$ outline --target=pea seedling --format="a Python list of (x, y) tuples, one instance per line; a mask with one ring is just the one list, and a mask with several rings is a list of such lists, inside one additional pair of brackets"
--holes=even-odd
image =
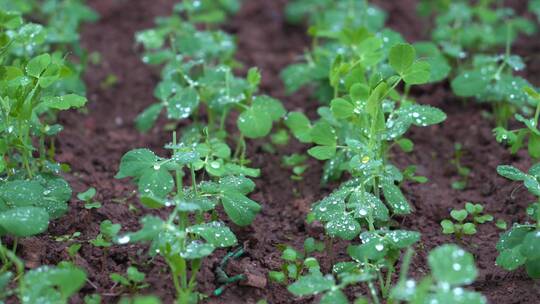
[(459, 179), (451, 184), (452, 188), (456, 190), (463, 190), (467, 188), (468, 180), (471, 173), (471, 168), (467, 167), (462, 164), (462, 160), (464, 153), (463, 147), (461, 143), (455, 143), (454, 148), (454, 158), (449, 162), (454, 165), (458, 173)]
[[(400, 230), (389, 231), (382, 230), (373, 232), (366, 232), (361, 235), (362, 245), (349, 245), (347, 251), (352, 260), (338, 263), (333, 266), (333, 274), (323, 275), (315, 259), (309, 258), (308, 273), (289, 286), (288, 290), (296, 296), (312, 295), (322, 293), (321, 303), (326, 303), (331, 300), (337, 303), (349, 303), (342, 290), (351, 285), (362, 283), (367, 285), (373, 303), (380, 303), (380, 294), (384, 298), (388, 298), (392, 285), (392, 276), (395, 270), (395, 265), (399, 258), (401, 250), (409, 247), (419, 240), (420, 233)], [(375, 288), (378, 283), (380, 292)], [(382, 274), (386, 269), (386, 277)]]
[[(301, 113), (295, 112), (289, 114), (285, 122), (298, 140), (316, 144), (307, 151), (314, 158), (327, 161), (324, 174), (325, 181), (334, 176), (339, 177), (342, 171), (347, 170), (353, 178), (331, 194), (314, 205), (312, 209), (311, 219), (321, 221), (325, 225), (327, 233), (331, 236), (351, 240), (360, 232), (362, 224), (374, 231), (376, 225), (383, 226), (390, 221), (390, 211), (396, 215), (410, 214), (411, 208), (396, 183), (403, 181), (403, 174), (387, 161), (389, 150), (411, 126), (427, 126), (442, 122), (447, 117), (443, 112), (433, 107), (416, 104), (401, 98), (395, 89), (402, 80), (409, 85), (427, 82), (429, 78), (429, 65), (423, 61), (417, 61), (414, 48), (407, 44), (398, 44), (390, 49), (388, 63), (395, 72), (385, 80), (379, 78), (368, 80), (362, 77), (356, 84), (349, 78), (344, 82), (349, 91), (347, 95), (333, 99), (329, 108), (323, 106), (318, 110), (322, 118), (313, 124)], [(364, 64), (368, 67), (374, 68), (383, 57), (379, 56), (373, 61), (360, 60), (355, 62), (353, 70)], [(334, 70), (346, 75), (354, 72), (348, 70), (349, 64), (336, 62)], [(342, 81), (336, 80), (334, 82), (342, 91)], [(382, 203), (383, 194), (386, 204)], [(332, 78), (341, 76), (332, 74)]]
[(518, 181), (522, 182), (527, 190), (538, 199), (527, 209), (527, 214), (536, 223), (532, 224), (514, 224), (510, 229), (501, 235), (496, 247), (499, 253), (496, 262), (497, 265), (507, 270), (512, 271), (522, 266), (524, 266), (527, 273), (530, 277), (536, 279), (540, 278), (540, 185), (540, 162), (530, 168), (526, 173), (514, 167), (505, 165), (497, 167), (497, 172), (502, 176), (513, 181)]
[(77, 198), (85, 203), (84, 208), (86, 209), (90, 209), (101, 208), (102, 204), (100, 202), (96, 201), (93, 199), (96, 194), (96, 189), (92, 187), (85, 191), (77, 194)]
[(100, 232), (94, 240), (90, 240), (91, 244), (97, 247), (103, 247), (105, 248), (113, 246), (113, 241), (118, 234), (121, 228), (121, 224), (114, 224), (109, 220), (104, 220), (100, 225)]
[(110, 279), (117, 284), (119, 284), (125, 288), (131, 293), (135, 293), (142, 289), (146, 288), (150, 285), (144, 282), (146, 275), (138, 270), (135, 266), (131, 266), (127, 268), (125, 276), (118, 273), (114, 273), (110, 274)]
[(307, 155), (294, 153), (295, 154), (292, 154), (287, 156), (283, 156), (282, 160), (282, 164), (286, 167), (291, 168), (292, 170), (293, 175), (291, 175), (291, 179), (297, 181), (301, 180), (303, 179), (302, 174), (306, 171), (308, 167), (305, 163), (308, 157)]
[(270, 271), (268, 274), (271, 280), (282, 284), (286, 283), (290, 280), (297, 281), (304, 271), (304, 269), (308, 269), (312, 267), (318, 267), (318, 263), (313, 259), (308, 256), (316, 251), (320, 252), (324, 250), (324, 243), (319, 242), (312, 238), (307, 238), (304, 242), (303, 252), (299, 252), (289, 246), (285, 248), (282, 253), (281, 258), (284, 262), (281, 271)]
[(400, 276), (398, 282), (391, 292), (390, 297), (391, 303), (399, 303), (402, 301), (405, 303), (456, 303), (483, 304), (487, 303), (486, 298), (480, 293), (464, 289), (463, 287), (474, 282), (478, 274), (473, 255), (467, 252), (455, 245), (443, 245), (432, 250), (428, 256), (428, 263), (432, 273), (418, 282), (412, 279), (407, 279), (407, 273), (410, 266), (410, 259), (412, 255), (412, 251), (407, 254), (404, 260)]
[(520, 114), (515, 114), (515, 119), (525, 125), (525, 128), (516, 129), (510, 131), (501, 127), (495, 128), (494, 131), (497, 141), (508, 144), (512, 153), (514, 154), (522, 148), (527, 139), (527, 146), (529, 155), (535, 159), (540, 158), (540, 130), (538, 127), (540, 116), (540, 93), (530, 87), (525, 87), (523, 90), (531, 99), (536, 105), (536, 110), (531, 118), (526, 118)]
[[(137, 129), (147, 132), (155, 123), (161, 112), (166, 109), (168, 119), (178, 121), (190, 118), (194, 123), (187, 128), (200, 134), (206, 132), (205, 136), (211, 139), (226, 140), (228, 136), (225, 123), (230, 114), (235, 111), (239, 113), (236, 124), (241, 136), (236, 138), (237, 143), (234, 154), (234, 158), (244, 162), (246, 147), (245, 138), (261, 138), (270, 134), (274, 122), (279, 121), (285, 114), (285, 110), (280, 101), (263, 95), (257, 97), (261, 76), (257, 68), (250, 69), (245, 78), (234, 76), (232, 70), (236, 64), (233, 59), (236, 49), (233, 39), (228, 35), (220, 31), (202, 31), (198, 30), (188, 8), (196, 2), (188, 1), (182, 4), (181, 15), (157, 20), (159, 27), (138, 33), (136, 39), (147, 51), (143, 56), (143, 61), (155, 65), (164, 64), (161, 80), (153, 93), (159, 101), (149, 107), (136, 118)], [(208, 7), (213, 2), (208, 1)]]
[[(234, 246), (237, 242), (235, 235), (223, 222), (217, 220), (216, 206), (221, 205), (233, 223), (242, 226), (250, 225), (261, 207), (245, 195), (253, 191), (255, 184), (242, 174), (235, 175), (231, 169), (213, 180), (197, 182), (196, 170), (204, 170), (208, 152), (207, 145), (178, 142), (174, 133), (172, 143), (166, 146), (172, 150), (172, 158), (163, 158), (146, 149), (137, 149), (126, 153), (122, 158), (117, 178), (132, 177), (138, 184), (142, 204), (149, 208), (157, 209), (164, 208), (171, 211), (166, 220), (149, 215), (141, 219), (142, 229), (137, 232), (122, 234), (116, 239), (119, 244), (146, 242), (151, 243), (149, 252), (150, 256), (161, 255), (168, 264), (177, 294), (177, 300), (181, 303), (196, 303), (200, 295), (196, 291), (196, 277), (204, 257), (209, 256), (215, 249)], [(183, 179), (185, 168), (190, 172), (191, 186), (183, 188)]]
[(455, 209), (451, 210), (450, 215), (452, 219), (446, 219), (440, 222), (444, 234), (454, 234), (460, 242), (465, 235), (474, 235), (477, 231), (477, 225), (493, 221), (493, 216), (489, 214), (483, 214), (484, 207), (480, 204), (474, 204), (468, 201), (465, 205), (465, 209)]

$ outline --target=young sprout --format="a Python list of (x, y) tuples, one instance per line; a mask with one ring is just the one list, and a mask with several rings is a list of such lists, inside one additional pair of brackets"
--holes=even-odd
[(313, 267), (319, 267), (318, 263), (311, 257), (308, 256), (316, 252), (322, 252), (325, 248), (324, 243), (308, 237), (304, 242), (303, 252), (299, 252), (290, 247), (286, 247), (283, 251), (281, 257), (284, 263), (283, 264), (280, 271), (270, 271), (268, 274), (271, 280), (282, 284), (286, 284), (291, 281), (293, 282), (299, 279), (306, 269), (309, 270)]
[(460, 242), (465, 235), (474, 235), (477, 231), (477, 225), (493, 221), (493, 216), (489, 214), (483, 214), (484, 207), (480, 204), (474, 204), (468, 201), (465, 205), (465, 209), (455, 209), (451, 210), (450, 215), (452, 219), (446, 219), (441, 222), (444, 234), (454, 234)]
[(462, 159), (464, 152), (463, 145), (460, 143), (455, 143), (454, 148), (454, 158), (449, 162), (454, 165), (456, 169), (460, 179), (451, 183), (452, 188), (456, 190), (462, 190), (466, 189), (468, 182), (469, 176), (471, 173), (471, 168), (467, 167), (462, 164)]
[(496, 247), (499, 254), (496, 261), (497, 265), (507, 270), (512, 271), (524, 266), (527, 273), (532, 279), (540, 279), (540, 177), (540, 163), (537, 163), (524, 172), (514, 167), (506, 165), (497, 167), (497, 172), (502, 176), (513, 181), (517, 181), (522, 182), (525, 187), (536, 199), (526, 211), (527, 215), (532, 219), (533, 223), (520, 224), (516, 223), (507, 231), (501, 235)]
[(102, 204), (99, 202), (94, 200), (94, 196), (96, 195), (96, 189), (92, 187), (85, 191), (77, 194), (77, 198), (85, 203), (84, 207), (86, 208), (84, 209), (94, 209), (101, 208)]
[(126, 276), (118, 273), (114, 273), (110, 274), (110, 278), (114, 283), (119, 284), (123, 287), (127, 289), (131, 293), (137, 293), (139, 290), (147, 288), (150, 285), (144, 282), (146, 275), (138, 270), (135, 266), (129, 266), (126, 271)]

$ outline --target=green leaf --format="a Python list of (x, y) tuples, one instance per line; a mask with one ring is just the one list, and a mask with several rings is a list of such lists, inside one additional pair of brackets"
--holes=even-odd
[(446, 114), (444, 112), (437, 108), (425, 105), (412, 104), (414, 105), (407, 106), (400, 109), (399, 112), (407, 115), (411, 122), (412, 123), (417, 126), (428, 126), (441, 123), (447, 118)]
[(0, 232), (4, 231), (11, 235), (18, 237), (26, 237), (38, 234), (43, 232), (47, 229), (49, 222), (49, 215), (46, 210), (36, 207), (19, 207), (0, 212)]
[(229, 247), (235, 245), (237, 242), (237, 240), (231, 229), (220, 222), (209, 222), (211, 223), (206, 223), (188, 227), (186, 230), (188, 233), (192, 233), (200, 236), (210, 244), (216, 247)]
[(74, 94), (68, 94), (68, 95), (53, 97), (45, 97), (41, 105), (47, 108), (52, 109), (63, 110), (67, 110), (73, 108), (79, 108), (85, 105), (87, 101), (87, 98)]
[(437, 303), (460, 304), (485, 304), (488, 302), (483, 295), (479, 293), (475, 292), (467, 291), (460, 287), (457, 287), (451, 290), (446, 289), (443, 287), (439, 287), (434, 295), (429, 298), (432, 300), (426, 300), (426, 303)]
[(508, 231), (502, 234), (496, 246), (497, 251), (502, 251), (507, 249), (511, 249), (517, 246), (521, 245), (525, 237), (533, 229), (529, 226), (523, 226), (515, 225)]
[(457, 96), (464, 97), (472, 97), (481, 93), (485, 91), (489, 83), (488, 79), (483, 75), (479, 72), (475, 71), (467, 71), (454, 78), (451, 83), (451, 86), (454, 92)]
[(164, 197), (171, 192), (174, 187), (174, 181), (172, 175), (168, 172), (166, 168), (162, 167), (158, 167), (156, 168), (151, 168), (150, 170), (146, 170), (141, 177), (138, 183), (138, 188), (139, 192), (145, 195), (154, 195), (158, 197)]
[(509, 271), (515, 270), (516, 269), (525, 263), (526, 259), (521, 253), (521, 246), (517, 246), (512, 248), (501, 251), (496, 260), (496, 265), (497, 265)]
[(318, 121), (313, 127), (310, 133), (313, 142), (319, 145), (330, 146), (336, 146), (337, 138), (334, 130), (331, 125), (323, 121)]
[(51, 62), (51, 56), (48, 54), (43, 54), (38, 56), (31, 59), (28, 63), (25, 70), (28, 75), (37, 78), (39, 78), (42, 72), (48, 67)]
[(196, 259), (201, 259), (208, 256), (213, 253), (213, 252), (215, 248), (212, 244), (204, 243), (199, 242), (201, 241), (193, 241), (187, 245), (184, 251), (180, 253), (180, 256), (185, 259), (191, 260)]
[(286, 115), (286, 111), (282, 104), (279, 100), (264, 95), (262, 96), (258, 96), (253, 99), (253, 108), (257, 111), (259, 111), (270, 117), (272, 121), (277, 121)]
[(392, 210), (394, 214), (411, 214), (411, 207), (402, 193), (399, 187), (395, 185), (393, 181), (386, 179), (381, 180), (381, 185), (384, 195), (386, 202)]
[(90, 201), (96, 194), (96, 189), (92, 187), (90, 187), (90, 188), (83, 192), (77, 194), (77, 198), (82, 201)]
[(333, 287), (335, 283), (333, 277), (329, 276), (323, 276), (319, 273), (312, 273), (308, 275), (301, 277), (294, 283), (287, 288), (290, 292), (296, 296), (303, 296), (317, 294), (329, 290)]
[(348, 299), (345, 295), (341, 290), (337, 289), (338, 290), (332, 290), (323, 295), (321, 299), (320, 304), (347, 304), (349, 303)]
[(476, 234), (477, 230), (476, 229), (476, 225), (472, 223), (464, 223), (462, 227), (463, 233), (467, 235), (471, 235)]
[(529, 276), (530, 277), (534, 279), (539, 279), (540, 277), (540, 259), (529, 260), (529, 258), (525, 263), (525, 267), (526, 271)]
[(285, 123), (290, 130), (291, 130), (293, 134), (300, 142), (305, 143), (313, 142), (312, 141), (310, 133), (311, 129), (311, 124), (309, 120), (303, 113), (299, 112), (290, 112), (285, 119)]
[(319, 160), (326, 160), (332, 158), (336, 153), (336, 147), (334, 146), (316, 146), (318, 147), (313, 147), (308, 150), (308, 154), (315, 158)]
[(136, 149), (128, 152), (122, 157), (120, 165), (119, 171), (115, 177), (119, 179), (127, 177), (137, 177), (141, 176), (144, 172), (150, 168), (154, 167), (156, 163), (159, 159), (153, 152), (147, 149)]
[(458, 221), (458, 222), (462, 222), (467, 218), (468, 214), (469, 213), (465, 210), (452, 210), (450, 213), (451, 217)]
[(45, 188), (38, 182), (34, 180), (15, 180), (4, 182), (0, 187), (0, 198), (1, 198), (10, 205), (17, 207), (28, 206), (34, 206), (40, 203), (45, 192)]
[(520, 170), (512, 166), (506, 165), (501, 165), (497, 167), (497, 173), (502, 176), (511, 180), (518, 181), (522, 181), (526, 179), (527, 179), (528, 175)]
[(429, 82), (431, 75), (431, 65), (426, 61), (417, 61), (412, 64), (408, 69), (406, 69), (402, 77), (403, 77), (404, 82), (410, 85), (414, 85), (423, 84)]
[(353, 207), (355, 212), (354, 216), (358, 218), (368, 218), (370, 215), (374, 220), (387, 221), (389, 218), (389, 213), (388, 209), (380, 199), (371, 193), (363, 191), (354, 191), (350, 196), (348, 202), (348, 208)]
[(391, 245), (396, 248), (405, 248), (409, 247), (420, 240), (420, 233), (415, 231), (399, 230), (392, 230), (390, 231), (386, 231), (382, 234), (384, 234), (384, 240)]
[(260, 210), (261, 206), (254, 201), (250, 199), (238, 192), (227, 191), (223, 193), (222, 202), (224, 209), (227, 214), (234, 223), (240, 226), (246, 226), (250, 224), (254, 219), (256, 215)]
[(178, 120), (188, 118), (194, 111), (198, 107), (199, 103), (199, 96), (197, 91), (194, 88), (188, 87), (187, 88), (183, 88), (172, 97), (173, 98), (168, 99), (167, 106), (167, 114), (169, 119), (174, 119)]
[(429, 253), (428, 262), (434, 278), (439, 282), (444, 282), (453, 285), (467, 285), (472, 283), (476, 277), (478, 272), (475, 266), (473, 256), (456, 245), (448, 244), (436, 248)]
[(146, 132), (151, 129), (157, 119), (163, 108), (163, 103), (155, 103), (148, 107), (143, 112), (138, 115), (135, 121), (136, 127), (140, 132)]
[(286, 276), (283, 272), (279, 271), (269, 271), (268, 274), (270, 280), (279, 283), (284, 283), (286, 280)]
[(23, 304), (45, 303), (66, 303), (70, 297), (84, 286), (86, 279), (86, 275), (84, 271), (67, 262), (62, 262), (58, 267), (43, 266), (26, 273), (22, 279), (21, 286), (22, 293), (21, 298)]
[(454, 224), (449, 220), (444, 220), (442, 221), (441, 222), (441, 226), (443, 229), (443, 233), (446, 234), (451, 234), (455, 233), (455, 231)]
[(416, 53), (415, 49), (409, 44), (399, 43), (401, 44), (397, 44), (390, 49), (389, 56), (389, 62), (392, 67), (397, 73), (401, 75), (405, 74), (406, 70), (410, 68), (413, 63), (415, 59)]
[(292, 249), (294, 248), (287, 247), (283, 252), (281, 256), (282, 259), (286, 261), (288, 261), (295, 262), (299, 255), (296, 250)]
[(331, 109), (334, 116), (339, 119), (345, 119), (350, 117), (353, 116), (354, 112), (354, 105), (350, 102), (342, 98), (337, 98), (331, 101)]
[(360, 224), (350, 215), (345, 213), (340, 216), (326, 223), (326, 228), (327, 234), (333, 237), (338, 237), (345, 240), (351, 240), (359, 234), (361, 229)]
[(536, 159), (536, 158), (540, 158), (540, 135), (533, 133), (531, 133), (529, 137), (528, 146), (528, 152), (530, 156)]
[(540, 257), (540, 231), (532, 231), (527, 234), (523, 240), (521, 247), (521, 254), (527, 258), (528, 259), (539, 259)]
[(360, 245), (349, 245), (347, 248), (347, 252), (355, 261), (364, 262), (367, 258), (367, 260), (375, 262), (380, 260), (384, 258), (389, 249), (384, 243), (381, 239), (374, 239), (364, 243)]
[(239, 129), (243, 135), (249, 138), (258, 138), (266, 136), (269, 134), (272, 128), (272, 120), (268, 114), (257, 109), (252, 107), (240, 114), (237, 121), (237, 125)]

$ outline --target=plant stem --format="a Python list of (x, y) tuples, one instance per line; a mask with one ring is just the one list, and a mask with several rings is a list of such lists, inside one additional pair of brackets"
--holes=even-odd
[(371, 296), (374, 304), (380, 304), (380, 301), (376, 290), (374, 286), (372, 281), (368, 281), (368, 285)]

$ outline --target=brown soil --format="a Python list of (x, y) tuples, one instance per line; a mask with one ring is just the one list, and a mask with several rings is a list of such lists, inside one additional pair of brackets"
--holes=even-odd
[[(153, 26), (153, 17), (169, 15), (174, 1), (156, 0), (150, 2), (142, 0), (94, 0), (88, 2), (102, 15), (99, 22), (85, 26), (82, 36), (85, 48), (101, 53), (103, 60), (100, 65), (90, 67), (86, 75), (89, 101), (88, 114), (73, 112), (60, 116), (65, 129), (58, 140), (58, 160), (72, 165), (72, 172), (67, 177), (76, 193), (95, 186), (103, 208), (87, 211), (81, 202), (73, 198), (69, 214), (51, 224), (49, 233), (22, 241), (19, 254), (26, 260), (29, 268), (70, 259), (66, 250), (71, 242), (55, 242), (54, 237), (80, 231), (83, 247), (73, 261), (86, 269), (89, 275), (88, 283), (73, 301), (80, 304), (85, 295), (95, 293), (103, 294), (105, 303), (115, 303), (124, 291), (109, 280), (109, 273), (124, 272), (128, 265), (134, 264), (147, 274), (151, 287), (141, 292), (158, 295), (166, 303), (173, 303), (174, 291), (166, 267), (161, 260), (148, 261), (141, 246), (113, 246), (106, 252), (85, 242), (95, 237), (99, 231), (99, 223), (106, 219), (121, 224), (126, 231), (138, 228), (138, 218), (147, 211), (141, 208), (134, 195), (134, 188), (128, 181), (114, 179), (121, 155), (131, 149), (145, 146), (163, 154), (162, 146), (169, 141), (170, 134), (162, 130), (163, 123), (144, 136), (135, 130), (133, 120), (138, 113), (154, 101), (152, 94), (155, 85), (159, 79), (158, 72), (142, 63), (133, 40), (134, 32)], [(404, 192), (416, 210), (412, 216), (400, 219), (404, 228), (422, 232), (422, 240), (412, 267), (414, 276), (420, 276), (428, 270), (425, 261), (428, 250), (440, 244), (456, 241), (441, 234), (439, 222), (448, 216), (450, 208), (461, 207), (466, 201), (483, 202), (488, 212), (509, 222), (522, 221), (529, 198), (523, 189), (497, 176), (495, 169), (500, 163), (510, 163), (525, 169), (530, 163), (524, 154), (512, 156), (493, 140), (491, 122), (482, 117), (483, 107), (470, 103), (464, 104), (452, 98), (447, 84), (418, 89), (413, 92), (421, 102), (439, 106), (449, 115), (447, 121), (438, 126), (412, 130), (408, 136), (415, 142), (415, 152), (408, 154), (395, 152), (394, 159), (399, 166), (418, 164), (419, 173), (430, 178), (427, 184), (405, 184)], [(246, 256), (230, 268), (251, 273), (257, 278), (280, 265), (278, 244), (289, 244), (300, 248), (305, 236), (322, 237), (321, 227), (310, 227), (303, 221), (311, 203), (323, 197), (331, 188), (319, 186), (321, 164), (312, 160), (303, 182), (294, 182), (289, 179), (290, 172), (278, 165), (282, 155), (304, 151), (304, 147), (296, 142), (274, 155), (262, 152), (260, 141), (250, 145), (250, 154), (254, 166), (262, 169), (262, 178), (257, 180), (257, 191), (251, 196), (264, 206), (251, 227), (233, 229), (247, 250)], [(286, 26), (282, 13), (286, 0), (246, 0), (241, 11), (224, 28), (239, 37), (238, 59), (248, 67), (257, 65), (263, 72), (262, 92), (282, 99), (288, 110), (299, 109), (312, 115), (318, 104), (305, 91), (286, 97), (279, 75), (280, 70), (295, 60), (309, 45), (309, 38), (304, 35), (305, 28)], [(480, 275), (473, 288), (485, 294), (492, 303), (537, 303), (540, 289), (523, 271), (507, 272), (494, 265), (496, 254), (495, 246), (500, 231), (490, 224), (480, 226), (478, 234), (465, 240), (463, 246), (476, 255)], [(296, 300), (280, 285), (269, 282), (264, 289), (233, 285), (220, 298), (210, 297), (206, 303), (254, 303), (260, 299), (267, 299), (269, 303), (312, 303), (313, 299)], [(415, 1), (381, 1), (380, 5), (390, 13), (389, 25), (403, 33), (410, 40), (417, 40), (423, 36), (423, 26), (413, 9)], [(466, 152), (463, 163), (472, 169), (469, 185), (465, 191), (452, 190), (450, 184), (457, 177), (451, 162), (454, 144), (457, 140), (464, 145)], [(213, 268), (225, 252), (219, 253), (205, 262), (199, 281), (199, 289), (209, 295), (215, 289)], [(525, 54), (539, 49), (539, 39), (518, 43)], [(103, 87), (102, 82), (111, 73), (120, 81), (111, 87)], [(529, 70), (538, 72), (540, 65), (538, 58), (528, 57)], [(337, 244), (337, 257), (343, 254), (343, 244)], [(321, 257), (322, 266), (330, 264), (326, 257)], [(362, 290), (350, 290), (350, 296)], [(138, 209), (131, 211), (130, 204)]]

